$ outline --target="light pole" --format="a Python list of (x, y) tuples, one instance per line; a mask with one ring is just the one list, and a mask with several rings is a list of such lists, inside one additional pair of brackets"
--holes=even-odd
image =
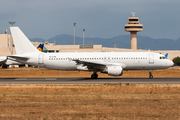
[(9, 23), (12, 27), (16, 22), (9, 22)]
[[(12, 38), (10, 42), (12, 43), (10, 43), (11, 45), (11, 56), (13, 53), (13, 43)], [(12, 27), (16, 22), (9, 22), (9, 23)]]
[(74, 46), (75, 44), (75, 27), (76, 23), (74, 23)]
[(84, 35), (85, 29), (83, 29), (83, 46), (84, 44)]
[(115, 49), (116, 47), (116, 42), (117, 41), (113, 42), (114, 46)]
[(95, 36), (92, 36), (92, 46), (93, 44), (93, 37)]

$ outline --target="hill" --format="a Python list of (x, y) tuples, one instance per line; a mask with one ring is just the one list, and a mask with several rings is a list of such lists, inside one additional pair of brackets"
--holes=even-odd
[[(137, 36), (138, 42), (137, 48), (139, 49), (143, 49), (160, 50), (180, 50), (180, 38), (179, 38), (176, 40), (163, 38), (159, 39), (155, 39), (150, 37), (144, 36)], [(102, 44), (103, 47), (114, 47), (113, 42), (115, 41), (117, 42), (116, 47), (119, 48), (130, 48), (130, 35), (122, 35), (111, 38), (107, 38), (107, 39), (95, 37), (89, 38), (85, 38), (85, 45), (100, 44)], [(31, 39), (31, 41), (46, 42), (44, 41), (53, 42), (55, 41), (57, 45), (73, 45), (74, 43), (74, 36), (65, 34), (61, 34), (47, 40), (45, 40), (41, 38), (37, 38)], [(83, 38), (79, 37), (76, 36), (75, 41), (76, 39), (75, 44), (78, 45), (82, 45), (83, 43)]]

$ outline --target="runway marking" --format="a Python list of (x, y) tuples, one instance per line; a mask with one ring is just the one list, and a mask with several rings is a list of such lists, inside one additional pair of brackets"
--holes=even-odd
[(45, 80), (57, 80), (57, 78), (45, 78)]
[(28, 80), (33, 81), (49, 81), (47, 80), (54, 81), (58, 79), (56, 78), (17, 78), (14, 80), (19, 81), (30, 81)]
[(19, 81), (23, 81), (29, 79), (27, 78), (17, 78), (14, 80)]

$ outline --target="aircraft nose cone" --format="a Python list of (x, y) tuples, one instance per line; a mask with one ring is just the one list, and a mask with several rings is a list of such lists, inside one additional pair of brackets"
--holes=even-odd
[(170, 59), (169, 64), (169, 66), (172, 67), (174, 66), (174, 64)]

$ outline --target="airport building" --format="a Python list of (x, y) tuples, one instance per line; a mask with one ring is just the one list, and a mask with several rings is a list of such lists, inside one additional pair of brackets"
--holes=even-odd
[(16, 53), (13, 45), (12, 36), (8, 34), (0, 34), (0, 56), (4, 56), (11, 55)]

